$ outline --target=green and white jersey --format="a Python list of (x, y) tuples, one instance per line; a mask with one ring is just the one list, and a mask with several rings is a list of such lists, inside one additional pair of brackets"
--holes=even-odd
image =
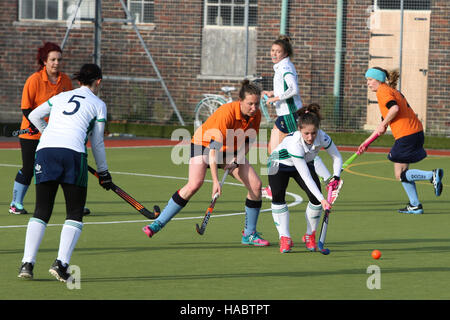
[[(89, 137), (91, 134), (91, 144), (98, 171), (103, 171), (107, 169), (103, 138), (105, 125), (107, 114), (106, 104), (99, 98), (86, 86), (83, 86), (74, 90), (63, 92), (51, 98), (31, 112), (29, 116), (30, 121), (35, 125), (42, 134), (37, 149), (38, 150), (45, 148), (67, 148), (82, 153), (87, 153), (86, 145)], [(48, 124), (44, 119), (49, 116)]]
[(270, 156), (268, 165), (269, 169), (269, 174), (275, 174), (279, 171), (291, 167), (296, 169), (309, 189), (319, 201), (323, 200), (324, 198), (311, 176), (311, 174), (307, 165), (308, 162), (313, 162), (321, 149), (324, 148), (333, 160), (333, 172), (335, 176), (340, 176), (342, 165), (342, 158), (331, 138), (322, 130), (318, 130), (316, 140), (310, 145), (303, 140), (300, 130), (286, 136), (280, 144), (275, 149)]
[(303, 106), (300, 96), (298, 84), (298, 76), (295, 67), (288, 57), (287, 57), (274, 65), (274, 70), (275, 72), (273, 80), (274, 96), (281, 99), (275, 103), (276, 112), (277, 116), (281, 116), (294, 113)]

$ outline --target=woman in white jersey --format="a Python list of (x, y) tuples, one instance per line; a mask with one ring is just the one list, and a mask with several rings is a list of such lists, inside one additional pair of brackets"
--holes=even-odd
[[(112, 180), (108, 170), (105, 153), (103, 137), (107, 113), (106, 104), (96, 96), (102, 79), (101, 69), (96, 64), (84, 64), (74, 78), (79, 81), (81, 88), (60, 93), (39, 106), (30, 113), (29, 119), (42, 134), (37, 148), (34, 172), (36, 184), (36, 205), (33, 217), (29, 221), (26, 233), (24, 254), (18, 276), (22, 278), (32, 278), (34, 265), (40, 244), (51, 216), (58, 187), (62, 187), (66, 203), (66, 219), (61, 232), (58, 255), (49, 272), (59, 280), (64, 282), (72, 280), (68, 270), (69, 262), (74, 248), (81, 233), (82, 227), (83, 209), (86, 201), (87, 189), (87, 150), (86, 145), (89, 135), (91, 140), (92, 150), (99, 174), (99, 182), (102, 187), (108, 190), (112, 187)], [(49, 117), (48, 125), (43, 119)]]
[(298, 131), (290, 134), (278, 145), (269, 157), (269, 183), (272, 190), (272, 215), (279, 234), (280, 242), (280, 253), (290, 252), (293, 245), (289, 229), (289, 211), (285, 201), (285, 196), (290, 178), (293, 178), (306, 193), (309, 200), (305, 213), (307, 228), (304, 238), (307, 250), (314, 251), (316, 247), (315, 238), (315, 232), (319, 223), (322, 210), (331, 205), (321, 192), (320, 182), (314, 166), (314, 160), (320, 149), (324, 148), (333, 160), (333, 175), (332, 181), (339, 180), (342, 164), (342, 157), (330, 137), (323, 131), (319, 129), (321, 117), (319, 110), (320, 106), (315, 103), (298, 110)]
[[(298, 77), (295, 66), (290, 59), (293, 55), (293, 50), (290, 38), (285, 35), (280, 35), (279, 38), (272, 43), (271, 52), (271, 58), (274, 65), (273, 91), (263, 91), (262, 96), (267, 95), (269, 98), (266, 103), (275, 105), (276, 113), (277, 117), (271, 132), (270, 140), (268, 146), (268, 155), (274, 150), (287, 135), (297, 130), (297, 112), (302, 106), (298, 83)], [(316, 171), (324, 181), (329, 179), (331, 175), (319, 157), (315, 158)], [(262, 188), (262, 195), (267, 198), (271, 199), (272, 195), (270, 187)]]

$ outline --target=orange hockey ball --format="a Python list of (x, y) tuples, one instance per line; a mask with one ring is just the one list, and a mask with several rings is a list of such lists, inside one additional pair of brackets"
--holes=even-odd
[(378, 250), (373, 250), (372, 253), (372, 257), (377, 260), (381, 257), (381, 252)]

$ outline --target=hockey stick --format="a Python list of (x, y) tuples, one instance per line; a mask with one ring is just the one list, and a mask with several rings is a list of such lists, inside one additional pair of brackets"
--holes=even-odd
[[(330, 208), (326, 208), (322, 224), (321, 229), (319, 240), (317, 245), (319, 250), (322, 254), (327, 255), (331, 252), (328, 248), (324, 248), (324, 246), (326, 235), (328, 225), (330, 210)], [(333, 187), (332, 185), (328, 185), (327, 190), (328, 194), (327, 197), (327, 201), (332, 204), (332, 197)], [(335, 197), (334, 200), (336, 199)]]
[[(208, 222), (211, 214), (212, 213), (217, 199), (218, 199), (219, 195), (220, 194), (216, 193), (213, 198), (210, 204), (202, 221), (201, 228), (197, 223), (196, 226), (196, 231), (201, 235), (203, 235), (205, 231)], [(224, 174), (220, 183), (220, 187), (222, 187), (227, 176), (229, 172), (228, 168), (224, 173)]]
[[(355, 160), (360, 154), (358, 151), (357, 152), (353, 154), (350, 158), (345, 161), (342, 166), (342, 170), (343, 170)], [(375, 140), (380, 136), (377, 134), (368, 141), (365, 145), (366, 148)]]
[[(141, 204), (127, 193), (124, 191), (119, 187), (113, 183), (112, 184), (112, 190), (124, 200), (143, 215), (149, 219), (155, 219), (159, 216), (160, 212), (160, 210), (159, 206), (155, 205), (153, 208), (154, 212), (151, 212), (147, 209)], [(98, 178), (100, 177), (99, 176), (95, 169), (91, 168), (93, 167), (88, 166), (88, 168), (89, 172), (96, 176)]]

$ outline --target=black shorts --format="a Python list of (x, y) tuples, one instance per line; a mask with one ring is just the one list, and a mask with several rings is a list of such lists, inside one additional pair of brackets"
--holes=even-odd
[[(191, 149), (190, 156), (191, 158), (197, 156), (201, 155), (205, 156), (209, 156), (209, 154), (210, 148), (206, 147), (205, 146), (191, 143)], [(217, 162), (220, 166), (220, 164), (225, 164), (227, 159), (231, 159), (237, 155), (237, 152), (232, 152), (228, 153), (218, 152), (218, 157)]]
[[(270, 175), (268, 176), (269, 180), (269, 184), (271, 188), (272, 194), (272, 203), (285, 203), (285, 199), (286, 191), (290, 178), (293, 178), (297, 183), (306, 193), (310, 202), (314, 205), (319, 205), (321, 203), (308, 188), (297, 170), (293, 167), (281, 167), (276, 174)], [(316, 184), (319, 190), (321, 190), (320, 181), (315, 171), (314, 165), (313, 161), (307, 163), (311, 176)]]
[(388, 159), (393, 162), (398, 163), (415, 163), (421, 161), (428, 155), (423, 147), (424, 143), (424, 134), (421, 130), (420, 132), (403, 137), (396, 140), (388, 155)]

